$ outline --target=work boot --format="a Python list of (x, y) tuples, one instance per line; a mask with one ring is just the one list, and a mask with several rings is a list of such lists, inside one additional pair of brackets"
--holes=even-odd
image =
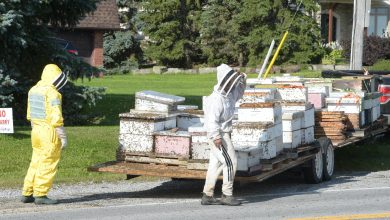
[(46, 196), (42, 196), (40, 197), (35, 197), (35, 204), (39, 205), (41, 204), (50, 205), (59, 203), (56, 201), (58, 200), (51, 199)]
[(234, 196), (229, 196), (222, 194), (221, 200), (220, 201), (222, 205), (237, 206), (241, 205), (241, 202), (233, 197)]
[(201, 204), (204, 205), (217, 205), (222, 204), (219, 201), (212, 196), (207, 196), (204, 192), (201, 200)]
[(31, 195), (29, 196), (22, 196), (21, 198), (21, 202), (24, 203), (31, 203), (35, 201), (34, 197)]

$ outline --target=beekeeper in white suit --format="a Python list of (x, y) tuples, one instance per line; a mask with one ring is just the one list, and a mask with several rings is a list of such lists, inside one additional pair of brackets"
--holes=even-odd
[[(236, 102), (242, 97), (246, 86), (246, 75), (235, 71), (226, 64), (221, 64), (217, 69), (217, 78), (218, 82), (215, 86), (212, 94), (206, 98), (204, 110), (205, 112), (205, 126), (209, 140), (210, 150), (211, 148), (209, 165), (201, 202), (202, 205), (212, 205), (216, 204), (233, 205), (239, 205), (242, 203), (233, 197), (233, 186), (236, 170), (237, 160), (233, 145), (232, 144), (230, 135), (232, 130), (232, 121), (234, 116), (235, 106)], [(214, 188), (219, 175), (223, 170), (223, 175), (222, 196), (220, 202), (214, 198)]]

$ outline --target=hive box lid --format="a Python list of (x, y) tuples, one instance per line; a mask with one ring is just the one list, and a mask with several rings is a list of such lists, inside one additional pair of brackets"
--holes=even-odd
[(304, 116), (304, 111), (284, 111), (282, 116), (282, 120), (292, 120), (300, 118), (303, 118)]
[(164, 131), (160, 131), (154, 132), (154, 135), (163, 136), (167, 136), (184, 137), (190, 137), (190, 135), (188, 131), (180, 131), (182, 130), (176, 131), (170, 130), (166, 130)]
[(198, 106), (196, 105), (178, 105), (177, 108), (179, 111), (192, 110), (198, 110)]
[(272, 128), (274, 125), (274, 123), (270, 122), (241, 122), (235, 121), (237, 122), (233, 122), (233, 128), (238, 129), (265, 129)]
[(176, 105), (181, 103), (185, 101), (185, 99), (184, 97), (176, 96), (168, 94), (158, 92), (154, 91), (147, 90), (145, 91), (141, 91), (136, 93), (135, 96), (136, 98), (143, 99), (156, 102), (159, 103), (171, 105)]
[(126, 112), (128, 113), (123, 113), (119, 114), (119, 117), (122, 119), (131, 119), (146, 120), (157, 121), (161, 121), (166, 120), (171, 118), (176, 117), (177, 114), (173, 114), (169, 115), (155, 113), (141, 112)]
[(206, 132), (206, 128), (205, 130), (204, 125), (203, 123), (198, 123), (193, 125), (189, 127), (188, 128), (188, 132), (191, 133), (201, 133)]

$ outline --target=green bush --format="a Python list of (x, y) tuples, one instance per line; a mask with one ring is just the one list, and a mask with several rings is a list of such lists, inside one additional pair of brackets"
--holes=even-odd
[(374, 64), (374, 65), (369, 68), (371, 70), (390, 70), (390, 60), (379, 60), (379, 61)]
[(93, 115), (89, 110), (90, 108), (95, 106), (98, 100), (102, 99), (105, 92), (105, 88), (100, 87), (96, 87), (76, 86), (72, 83), (68, 81), (68, 85), (65, 86), (61, 92), (62, 94), (63, 103), (62, 107), (63, 111), (63, 115), (66, 125), (81, 125), (86, 124), (95, 118), (100, 116), (98, 115)]

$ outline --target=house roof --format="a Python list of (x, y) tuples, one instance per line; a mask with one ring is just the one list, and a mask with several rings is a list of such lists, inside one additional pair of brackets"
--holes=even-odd
[(93, 13), (89, 14), (82, 20), (79, 23), (75, 28), (78, 29), (88, 29), (111, 30), (119, 30), (120, 28), (120, 23), (118, 11), (118, 8), (116, 4), (116, 0), (103, 0), (97, 4), (97, 8)]

